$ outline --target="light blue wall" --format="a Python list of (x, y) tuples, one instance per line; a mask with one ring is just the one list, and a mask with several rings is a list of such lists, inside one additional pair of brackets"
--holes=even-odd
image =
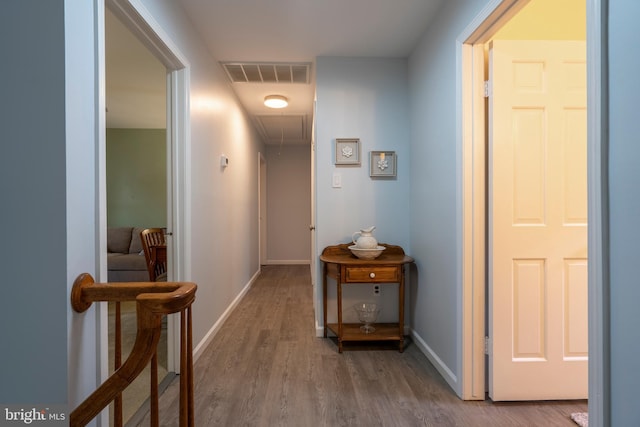
[(1, 252), (4, 297), (0, 299), (0, 326), (3, 345), (0, 354), (0, 404), (19, 403), (27, 410), (40, 405), (63, 404), (73, 407), (97, 385), (95, 310), (83, 314), (73, 313), (69, 306), (69, 293), (72, 281), (81, 272), (96, 273), (96, 246), (95, 100), (93, 4), (84, 0), (13, 0), (3, 3), (0, 18), (0, 47), (5, 65), (0, 85), (3, 140), (0, 162), (0, 196), (4, 202), (0, 214), (5, 227)]
[[(185, 169), (185, 218), (186, 225), (184, 279), (194, 281), (199, 287), (193, 310), (193, 340), (197, 351), (203, 350), (222, 323), (222, 318), (260, 269), (258, 223), (258, 152), (264, 153), (264, 146), (247, 113), (241, 106), (229, 83), (228, 78), (211, 51), (206, 47), (178, 2), (162, 0), (143, 0), (137, 3), (149, 13), (188, 64), (190, 110), (189, 115), (189, 139), (185, 143), (186, 162)], [(230, 160), (227, 168), (220, 167), (220, 157), (224, 154)]]
[[(459, 315), (461, 258), (460, 253), (460, 181), (456, 172), (460, 156), (455, 124), (456, 82), (455, 39), (489, 1), (483, 0), (463, 2), (446, 2), (409, 59), (409, 81), (411, 124), (411, 185), (411, 254), (417, 258), (419, 283), (415, 295), (416, 315), (412, 325), (433, 352), (451, 370), (450, 383), (459, 390), (461, 370), (461, 352)], [(610, 331), (604, 331), (605, 339), (611, 333), (610, 348), (603, 351), (612, 358), (602, 368), (611, 374), (610, 394), (604, 383), (604, 399), (610, 398), (612, 419), (606, 425), (617, 426), (640, 425), (640, 409), (634, 399), (640, 379), (637, 362), (640, 351), (640, 336), (638, 308), (640, 293), (637, 277), (637, 243), (640, 239), (640, 194), (637, 188), (640, 183), (640, 170), (637, 165), (640, 154), (640, 146), (637, 142), (637, 103), (640, 93), (637, 77), (640, 73), (640, 55), (635, 54), (640, 40), (637, 25), (640, 14), (640, 3), (622, 0), (610, 0), (607, 20), (609, 28), (610, 135), (609, 178), (610, 204), (610, 306), (611, 320)]]
[(456, 39), (488, 2), (484, 0), (469, 0), (444, 3), (409, 59), (409, 76), (411, 143), (411, 240), (410, 253), (416, 258), (418, 283), (412, 294), (412, 323), (415, 331), (435, 357), (445, 366), (445, 378), (460, 393), (461, 355), (460, 295), (462, 266), (461, 249), (461, 145), (458, 136), (456, 105), (458, 94), (456, 76)]
[[(406, 73), (407, 69), (406, 59), (365, 59), (321, 57), (317, 59), (316, 171), (317, 241), (318, 255), (326, 246), (350, 242), (353, 232), (369, 226), (376, 226), (374, 233), (378, 241), (402, 246), (408, 251), (410, 241), (409, 222), (410, 193), (409, 170), (410, 161), (409, 142), (409, 117)], [(371, 179), (369, 175), (369, 154), (370, 150), (391, 150), (397, 153), (397, 178), (389, 180)], [(336, 138), (361, 138), (361, 167), (346, 166), (338, 167), (334, 165), (334, 147)], [(342, 188), (332, 188), (332, 177), (335, 172), (342, 175)], [(321, 293), (317, 293), (318, 307), (322, 307)], [(383, 306), (383, 313), (390, 313), (393, 308)], [(321, 325), (321, 309), (318, 309), (318, 321)]]
[[(11, 288), (12, 299), (0, 299), (0, 320), (4, 345), (0, 354), (1, 373), (0, 402), (63, 402), (67, 396), (67, 369), (69, 376), (69, 402), (77, 403), (95, 381), (95, 313), (71, 314), (67, 304), (69, 280), (82, 271), (95, 271), (95, 129), (94, 32), (92, 3), (85, 0), (15, 0), (4, 5), (0, 17), (1, 38), (0, 48), (7, 63), (20, 63), (21, 67), (5, 67), (2, 88), (3, 137), (12, 144), (3, 144), (0, 159), (2, 219), (6, 226), (2, 251), (3, 283)], [(419, 263), (413, 327), (456, 377), (460, 376), (457, 314), (459, 255), (457, 153), (455, 118), (455, 38), (488, 0), (468, 0), (464, 2), (447, 2), (408, 62), (408, 85), (402, 77), (407, 72), (405, 61), (322, 58), (318, 60), (317, 196), (318, 208), (318, 248), (349, 239), (351, 233), (362, 226), (377, 224), (379, 240), (402, 244)], [(639, 425), (640, 409), (634, 398), (640, 376), (637, 366), (640, 338), (637, 304), (640, 298), (636, 272), (640, 209), (637, 131), (636, 124), (640, 57), (634, 53), (640, 37), (636, 31), (640, 5), (628, 0), (610, 0), (611, 154), (610, 158), (611, 298), (611, 389), (613, 426)], [(367, 168), (337, 168), (333, 164), (333, 139), (337, 137), (361, 137), (364, 160), (371, 149), (395, 149), (399, 154), (399, 178), (394, 182), (369, 181)], [(331, 189), (331, 174), (336, 171), (343, 173), (343, 189)], [(23, 268), (26, 261), (39, 258), (45, 268)], [(62, 51), (61, 31), (66, 32), (66, 49)], [(68, 318), (69, 332), (59, 330)], [(7, 326), (22, 322), (19, 332)], [(195, 74), (204, 76), (206, 67), (200, 67)], [(205, 120), (192, 130), (200, 132)], [(195, 196), (209, 195), (197, 190)]]
[(640, 407), (637, 403), (637, 390), (640, 383), (640, 370), (638, 366), (640, 351), (639, 305), (640, 299), (640, 281), (638, 273), (638, 243), (640, 239), (640, 169), (638, 165), (640, 158), (640, 144), (638, 134), (638, 111), (640, 63), (638, 21), (640, 17), (640, 3), (629, 0), (610, 0), (609, 25), (610, 143), (609, 174), (610, 203), (609, 207), (610, 221), (610, 252), (611, 368), (611, 384), (612, 426), (631, 426), (640, 425)]
[(2, 268), (2, 297), (0, 301), (0, 321), (2, 348), (0, 352), (0, 403), (40, 404), (45, 403), (67, 403), (67, 332), (66, 328), (67, 292), (67, 244), (65, 130), (65, 70), (64, 1), (15, 0), (3, 3), (0, 18), (0, 51), (3, 57), (2, 77), (0, 81), (0, 116), (2, 120), (2, 154), (0, 158), (0, 197), (2, 201), (1, 217), (3, 228), (0, 256)]

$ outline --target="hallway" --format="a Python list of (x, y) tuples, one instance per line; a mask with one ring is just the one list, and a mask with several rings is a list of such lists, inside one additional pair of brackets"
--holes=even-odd
[[(572, 412), (586, 412), (586, 402), (518, 403), (464, 402), (458, 398), (416, 346), (409, 342), (404, 353), (391, 350), (375, 351), (349, 351), (339, 354), (333, 340), (315, 337), (311, 288), (308, 265), (287, 266), (263, 266), (262, 274), (195, 364), (194, 370), (196, 426), (282, 426), (286, 427), (327, 426), (459, 426), (463, 427), (530, 426), (575, 426), (569, 417)], [(178, 426), (178, 378), (160, 398), (160, 418), (162, 426)], [(150, 425), (146, 417), (140, 425)]]

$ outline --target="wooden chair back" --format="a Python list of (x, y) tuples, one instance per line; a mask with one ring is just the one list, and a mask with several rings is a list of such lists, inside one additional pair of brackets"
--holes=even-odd
[(166, 255), (166, 244), (164, 230), (160, 228), (149, 228), (139, 232), (144, 253), (150, 281), (156, 281), (163, 278), (166, 281), (167, 266)]

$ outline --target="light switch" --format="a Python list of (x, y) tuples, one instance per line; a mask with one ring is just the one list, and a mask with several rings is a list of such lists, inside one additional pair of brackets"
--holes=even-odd
[(335, 188), (341, 188), (342, 186), (342, 178), (341, 174), (336, 172), (336, 173), (333, 174), (332, 183), (332, 187)]

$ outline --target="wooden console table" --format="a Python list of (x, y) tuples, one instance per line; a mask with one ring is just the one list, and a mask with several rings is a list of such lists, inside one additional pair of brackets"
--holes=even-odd
[[(339, 352), (342, 353), (344, 341), (397, 341), (401, 353), (404, 348), (404, 326), (405, 264), (412, 263), (414, 259), (406, 255), (401, 247), (387, 244), (379, 244), (386, 248), (378, 258), (371, 260), (365, 260), (355, 257), (348, 248), (349, 243), (326, 247), (319, 258), (323, 263), (323, 295), (324, 337), (327, 338), (327, 331), (330, 330), (337, 335)], [(392, 283), (398, 283), (399, 301), (399, 318), (397, 323), (375, 323), (375, 333), (365, 334), (360, 331), (360, 324), (343, 324), (342, 317), (342, 289), (344, 285), (354, 283), (375, 283), (379, 284)], [(337, 324), (327, 324), (327, 277), (335, 278), (337, 289)]]

